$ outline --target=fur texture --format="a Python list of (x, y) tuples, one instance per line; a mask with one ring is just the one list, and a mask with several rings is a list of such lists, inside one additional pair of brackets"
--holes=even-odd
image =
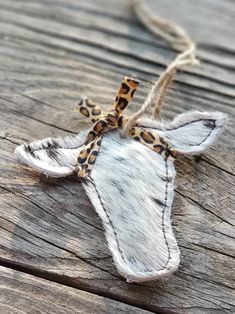
[(87, 132), (80, 132), (76, 137), (70, 136), (63, 138), (47, 138), (43, 140), (39, 141), (35, 141), (29, 144), (22, 145), (17, 147), (14, 152), (18, 160), (23, 163), (34, 168), (40, 172), (52, 177), (64, 177), (73, 174), (75, 167), (75, 162), (83, 144), (86, 138)]
[(185, 154), (190, 154), (192, 155), (200, 153), (206, 149), (209, 145), (213, 143), (218, 136), (223, 130), (226, 124), (228, 119), (226, 114), (219, 112), (211, 112), (189, 111), (189, 112), (181, 114), (176, 117), (169, 123), (164, 122), (160, 123), (151, 119), (145, 119), (141, 121), (141, 125), (150, 127), (156, 129), (157, 133), (161, 136), (165, 138), (167, 142), (179, 152)]
[[(179, 264), (179, 250), (172, 230), (170, 218), (173, 198), (173, 188), (175, 173), (173, 162), (164, 158), (149, 148), (131, 138), (122, 138), (120, 129), (108, 132), (104, 135), (98, 156), (89, 178), (84, 181), (83, 185), (94, 207), (102, 220), (104, 227), (108, 244), (119, 272), (130, 282), (146, 281), (164, 277), (176, 270)], [(227, 120), (226, 114), (218, 113), (208, 113), (195, 111), (180, 115), (170, 123), (160, 123), (149, 119), (141, 120), (140, 124), (161, 136), (180, 152), (192, 154), (201, 152), (211, 144), (222, 130)], [(47, 139), (18, 147), (15, 151), (17, 158), (24, 163), (50, 176), (66, 176), (73, 173), (77, 157), (85, 140), (87, 133), (81, 133), (76, 138), (69, 137), (65, 139)]]

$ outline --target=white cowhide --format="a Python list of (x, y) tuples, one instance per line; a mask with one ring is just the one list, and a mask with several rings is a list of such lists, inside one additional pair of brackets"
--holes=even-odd
[[(120, 128), (103, 135), (102, 144), (96, 161), (89, 177), (82, 182), (83, 186), (93, 205), (102, 220), (108, 244), (119, 273), (125, 277), (128, 282), (141, 282), (165, 277), (177, 269), (180, 259), (180, 253), (171, 226), (171, 209), (174, 192), (175, 167), (172, 161), (164, 160), (162, 156), (131, 138), (122, 138)], [(217, 112), (203, 112), (193, 111), (177, 116), (173, 121), (160, 123), (150, 119), (140, 120), (139, 124), (162, 136), (173, 147), (179, 152), (185, 154), (196, 154), (205, 150), (217, 137), (222, 130), (227, 120), (227, 115)], [(73, 174), (77, 157), (85, 140), (87, 132), (83, 132), (75, 137), (59, 138), (55, 139), (49, 138), (26, 145), (22, 145), (16, 148), (15, 153), (18, 160), (49, 176), (62, 177)]]

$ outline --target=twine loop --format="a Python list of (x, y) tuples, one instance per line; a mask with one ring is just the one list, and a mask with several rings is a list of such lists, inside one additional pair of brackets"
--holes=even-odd
[(178, 69), (181, 70), (186, 66), (195, 66), (199, 65), (199, 62), (195, 55), (195, 51), (196, 47), (194, 42), (190, 38), (184, 29), (179, 26), (178, 25), (160, 17), (152, 14), (145, 1), (141, 0), (131, 0), (135, 14), (139, 19), (148, 29), (168, 42), (172, 47), (180, 52), (173, 62), (167, 66), (166, 70), (161, 74), (159, 78), (154, 84), (141, 108), (137, 112), (132, 115), (123, 130), (123, 135), (127, 135), (135, 122), (148, 111), (148, 109), (153, 107), (153, 118), (160, 119), (160, 114), (166, 93)]
[(76, 171), (80, 177), (85, 177), (89, 174), (96, 160), (102, 140), (102, 134), (120, 127), (122, 128), (122, 137), (128, 135), (160, 154), (166, 159), (170, 158), (174, 160), (176, 156), (176, 150), (169, 145), (166, 141), (157, 134), (146, 129), (137, 123), (137, 120), (147, 112), (149, 108), (153, 108), (153, 118), (160, 119), (160, 115), (166, 93), (177, 71), (182, 69), (186, 66), (197, 66), (199, 62), (195, 55), (195, 44), (184, 30), (178, 25), (153, 14), (146, 5), (146, 1), (140, 0), (132, 0), (132, 4), (136, 15), (145, 26), (155, 34), (163, 38), (175, 49), (179, 51), (178, 55), (166, 68), (152, 87), (145, 101), (139, 110), (131, 116), (127, 118), (122, 113), (132, 98), (139, 83), (134, 79), (126, 77), (122, 83), (117, 93), (113, 109), (107, 113), (103, 112), (100, 107), (90, 101), (86, 98), (82, 99), (77, 108), (77, 111), (90, 118), (94, 125), (88, 134), (82, 149), (79, 154), (77, 161)]

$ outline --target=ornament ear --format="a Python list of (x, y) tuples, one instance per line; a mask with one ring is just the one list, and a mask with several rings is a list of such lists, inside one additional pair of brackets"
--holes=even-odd
[(86, 138), (86, 134), (82, 132), (75, 137), (70, 136), (63, 138), (47, 138), (43, 140), (39, 141), (35, 141), (29, 144), (25, 144), (17, 147), (14, 152), (18, 160), (23, 163), (35, 169), (40, 172), (52, 177), (64, 177), (73, 174), (75, 167), (77, 157)]
[(174, 148), (179, 152), (185, 154), (197, 154), (203, 151), (212, 144), (223, 130), (226, 124), (228, 119), (226, 114), (219, 112), (209, 112), (189, 111), (191, 112), (184, 113), (177, 116), (172, 122), (168, 123), (165, 122), (160, 124), (156, 122), (156, 126), (153, 126), (154, 122), (150, 123), (150, 121), (143, 121), (142, 124), (156, 131), (161, 136)]

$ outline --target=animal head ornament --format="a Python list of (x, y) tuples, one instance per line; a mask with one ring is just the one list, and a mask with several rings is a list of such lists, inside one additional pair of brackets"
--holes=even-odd
[(177, 153), (186, 154), (197, 154), (205, 150), (209, 145), (213, 143), (222, 130), (226, 122), (227, 118), (225, 114), (217, 112), (205, 112), (193, 111), (181, 114), (170, 122), (147, 118), (141, 118), (148, 108), (155, 107), (154, 114), (155, 118), (159, 116), (165, 93), (178, 69), (182, 69), (186, 65), (198, 65), (198, 61), (195, 56), (195, 45), (190, 39), (186, 32), (177, 25), (159, 17), (154, 17), (151, 12), (146, 6), (146, 1), (138, 0), (132, 0), (135, 13), (139, 20), (153, 32), (167, 41), (177, 50), (182, 51), (166, 69), (153, 86), (140, 110), (130, 117), (124, 116), (124, 110), (132, 98), (139, 83), (135, 79), (125, 78), (118, 91), (113, 108), (107, 112), (103, 112), (100, 107), (85, 98), (79, 103), (77, 110), (86, 117), (91, 119), (93, 126), (90, 130), (82, 132), (75, 137), (57, 138), (47, 138), (41, 141), (37, 141), (17, 147), (15, 151), (16, 157), (22, 162), (49, 176), (58, 177), (64, 177), (75, 173), (82, 178), (81, 182), (95, 209), (102, 220), (108, 244), (119, 273), (125, 277), (129, 282), (138, 282), (156, 279), (164, 277), (176, 270), (179, 264), (179, 250), (172, 230), (170, 217), (174, 191), (175, 168), (173, 163)]
[(47, 138), (41, 141), (37, 141), (17, 147), (15, 153), (18, 160), (49, 176), (58, 177), (65, 177), (74, 173), (83, 178), (81, 182), (95, 209), (102, 220), (108, 244), (119, 273), (130, 282), (137, 282), (151, 280), (165, 277), (177, 269), (180, 255), (176, 240), (172, 230), (170, 217), (174, 191), (175, 168), (173, 163), (177, 153), (188, 154), (197, 154), (205, 150), (217, 137), (222, 130), (227, 119), (225, 114), (217, 112), (205, 112), (193, 111), (179, 115), (170, 122), (160, 122), (154, 119), (141, 119), (133, 125), (127, 136), (123, 137), (123, 128), (128, 122), (128, 118), (122, 113), (132, 98), (139, 83), (131, 78), (125, 78), (118, 91), (114, 106), (111, 110), (105, 113), (95, 104), (85, 98), (79, 103), (77, 110), (93, 122), (93, 126), (90, 130), (82, 132), (75, 137), (57, 138)]

